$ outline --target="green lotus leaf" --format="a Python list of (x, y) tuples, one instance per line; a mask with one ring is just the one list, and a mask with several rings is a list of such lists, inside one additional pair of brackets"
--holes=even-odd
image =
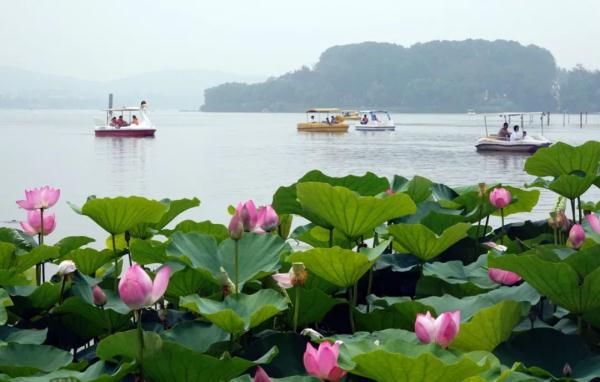
[(6, 322), (8, 317), (7, 314), (6, 307), (11, 306), (13, 305), (12, 301), (7, 291), (3, 289), (0, 289), (0, 325), (4, 325)]
[(432, 195), (433, 182), (426, 178), (416, 175), (409, 181), (405, 178), (395, 175), (393, 181), (391, 189), (395, 192), (401, 192), (410, 196), (413, 201), (417, 204), (429, 199)]
[(29, 251), (38, 245), (33, 237), (24, 233), (22, 231), (6, 227), (0, 227), (0, 242), (5, 242), (10, 243), (16, 246), (21, 249)]
[[(292, 288), (287, 290), (290, 300), (294, 305), (296, 300), (296, 293), (300, 293), (300, 298), (298, 320), (298, 325), (303, 326), (320, 322), (331, 309), (336, 305), (344, 303), (344, 301), (332, 297), (319, 289), (310, 289), (303, 287), (299, 288)], [(287, 320), (291, 327), (293, 322), (294, 306), (292, 305), (287, 313)]]
[(58, 258), (60, 255), (59, 249), (57, 247), (42, 245), (31, 250), (31, 252), (22, 254), (16, 257), (15, 270), (19, 272), (23, 272), (27, 270), (37, 264), (50, 260)]
[(8, 269), (14, 266), (16, 262), (16, 251), (17, 247), (12, 243), (0, 242), (0, 269)]
[(525, 171), (532, 175), (540, 177), (552, 177), (552, 180), (539, 179), (534, 182), (533, 186), (547, 188), (567, 198), (572, 199), (579, 197), (593, 184), (597, 181), (600, 161), (600, 142), (594, 141), (589, 141), (582, 145), (575, 147), (562, 142), (558, 142), (550, 147), (539, 150), (525, 161)]
[(7, 326), (2, 326), (0, 329), (0, 341), (8, 343), (11, 342), (23, 344), (35, 344), (39, 345), (43, 344), (46, 340), (48, 330), (46, 329), (39, 330), (35, 329), (18, 329), (13, 327)]
[(218, 243), (230, 237), (227, 227), (221, 224), (217, 224), (207, 220), (208, 221), (197, 222), (190, 220), (184, 220), (175, 226), (174, 230), (168, 230), (164, 229), (160, 231), (162, 234), (168, 237), (172, 236), (175, 232), (187, 233), (194, 232), (206, 234), (212, 236), (216, 239)]
[(163, 339), (172, 342), (176, 343), (191, 350), (201, 353), (207, 352), (213, 344), (229, 340), (229, 333), (228, 333), (215, 325), (207, 323), (195, 321), (187, 321), (179, 324), (168, 330), (164, 331), (160, 334)]
[(600, 374), (600, 358), (591, 353), (583, 338), (574, 334), (569, 335), (551, 328), (537, 328), (515, 334), (513, 338), (497, 347), (493, 353), (505, 364), (510, 365), (516, 362), (520, 362), (534, 372), (540, 370), (547, 372), (550, 376), (561, 377), (563, 367), (568, 363), (571, 367), (573, 372), (572, 377), (582, 381), (589, 381)]
[(514, 327), (521, 321), (523, 315), (523, 307), (527, 308), (525, 314), (526, 314), (530, 305), (507, 300), (483, 309), (479, 311), (467, 322), (461, 324), (459, 333), (452, 343), (452, 348), (468, 351), (482, 350), (491, 351), (510, 337)]
[(450, 284), (471, 284), (483, 290), (489, 290), (499, 286), (489, 278), (487, 270), (487, 255), (481, 255), (477, 261), (466, 266), (460, 261), (436, 262), (423, 264), (422, 274), (425, 276), (434, 277)]
[(129, 230), (132, 237), (144, 239), (148, 239), (168, 225), (173, 220), (182, 213), (201, 204), (198, 198), (191, 199), (180, 199), (176, 200), (164, 199), (159, 202), (166, 206), (166, 210), (158, 222), (152, 223), (144, 222), (136, 226)]
[(471, 225), (467, 223), (458, 223), (443, 231), (439, 236), (422, 224), (396, 224), (388, 227), (389, 232), (394, 238), (394, 243), (398, 251), (412, 254), (422, 260), (427, 261), (436, 257), (463, 238), (467, 236), (467, 231), (470, 229)]
[(178, 300), (180, 296), (185, 296), (196, 293), (205, 296), (212, 295), (220, 290), (220, 286), (210, 272), (204, 269), (185, 268), (175, 272), (171, 275), (166, 293), (167, 298), (172, 298)]
[[(297, 227), (291, 234), (291, 238), (308, 244), (316, 248), (318, 247), (325, 248), (329, 247), (329, 237), (331, 231), (315, 224), (309, 222), (309, 224)], [(355, 245), (346, 236), (339, 231), (334, 229), (333, 232), (333, 239), (332, 246), (338, 246), (347, 249), (352, 249)]]
[(335, 228), (354, 241), (362, 236), (370, 236), (376, 227), (392, 219), (416, 212), (416, 206), (409, 196), (399, 193), (383, 198), (368, 196), (361, 196), (350, 190), (342, 187), (335, 187), (324, 183), (306, 182), (297, 185), (298, 200), (304, 209), (318, 216), (328, 224), (324, 228)]
[(175, 343), (164, 341), (160, 351), (152, 352), (144, 361), (144, 371), (148, 378), (153, 381), (169, 381), (186, 382), (209, 381), (229, 381), (245, 372), (250, 368), (257, 365), (267, 363), (277, 354), (277, 349), (273, 348), (260, 358), (253, 361), (237, 357), (224, 357), (219, 359), (211, 356), (192, 351)]
[[(219, 246), (213, 236), (193, 232), (189, 233), (175, 233), (171, 238), (171, 242), (167, 248), (166, 253), (170, 259), (176, 259), (194, 268), (201, 268), (210, 272), (215, 278), (219, 275), (221, 266), (225, 269), (232, 280), (235, 274), (234, 260), (235, 256), (235, 241), (230, 239), (224, 240)], [(239, 280), (240, 288), (251, 280), (279, 270), (279, 261), (281, 254), (292, 251), (289, 245), (277, 235), (245, 233), (239, 241)]]
[(412, 300), (409, 298), (403, 298), (386, 307), (379, 307), (375, 306), (368, 313), (363, 309), (355, 311), (356, 326), (358, 330), (367, 331), (376, 331), (394, 328), (408, 330), (413, 330), (417, 313), (424, 313), (428, 311), (435, 313), (434, 309), (417, 301)]
[(302, 252), (296, 252), (287, 257), (287, 261), (292, 262), (303, 262), (310, 273), (313, 273), (333, 284), (339, 287), (349, 287), (355, 284), (375, 263), (389, 244), (387, 241), (372, 249), (362, 249), (360, 253), (336, 247), (330, 248), (316, 248)]
[[(556, 304), (574, 313), (582, 314), (600, 307), (600, 301), (597, 297), (600, 292), (600, 264), (594, 259), (589, 259), (589, 255), (597, 257), (598, 245), (571, 255), (563, 260), (558, 257), (541, 256), (537, 253), (516, 255), (505, 255), (497, 257), (490, 255), (487, 261), (490, 267), (500, 268), (517, 273), (528, 283)], [(590, 261), (595, 262), (596, 267), (589, 267)], [(585, 271), (585, 275), (577, 272)]]
[(168, 259), (166, 253), (167, 243), (151, 240), (132, 239), (130, 246), (130, 250), (133, 261), (141, 265), (154, 264), (161, 264), (167, 262)]
[(14, 313), (18, 316), (23, 317), (29, 317), (34, 316), (41, 311), (46, 311), (57, 303), (60, 295), (61, 283), (56, 283), (46, 282), (39, 286), (17, 286), (7, 289), (14, 304), (10, 309)]
[(421, 219), (419, 223), (427, 227), (437, 235), (441, 235), (445, 230), (459, 223), (465, 222), (465, 217), (460, 215), (458, 211), (450, 211), (453, 213), (445, 213), (435, 210), (433, 210)]
[(434, 381), (445, 382), (461, 382), (469, 377), (478, 375), (494, 366), (497, 361), (493, 355), (483, 352), (468, 353), (457, 357), (447, 351), (442, 359), (429, 352), (423, 352), (418, 355), (395, 352), (384, 348), (374, 350), (354, 356), (352, 360), (355, 364), (355, 368), (351, 370), (351, 374), (357, 374), (381, 382), (430, 382)]
[(68, 365), (72, 362), (72, 356), (70, 353), (51, 346), (31, 344), (8, 343), (0, 347), (0, 373), (4, 373), (14, 377), (32, 375), (41, 372), (51, 372)]
[[(113, 331), (128, 329), (131, 325), (130, 316), (116, 311), (105, 306), (105, 309), (99, 308), (85, 301), (78, 297), (69, 297), (59, 306), (54, 309), (54, 314), (60, 316), (63, 323), (71, 331), (83, 339), (88, 339), (95, 338)], [(105, 291), (108, 297), (109, 291)]]
[[(275, 382), (320, 382), (320, 380), (314, 377), (297, 375), (298, 376), (292, 376), (280, 378), (270, 378), (270, 381)], [(233, 380), (230, 382), (254, 382), (254, 378), (249, 375), (244, 375)]]
[(160, 202), (136, 196), (128, 197), (104, 198), (89, 198), (80, 209), (71, 205), (74, 210), (90, 218), (106, 231), (112, 235), (117, 235), (133, 229), (137, 226), (143, 223), (158, 223), (167, 210), (167, 206)]
[(95, 276), (95, 272), (105, 264), (108, 263), (114, 259), (114, 255), (113, 251), (107, 249), (100, 251), (90, 248), (79, 248), (71, 251), (61, 259), (69, 259), (74, 261), (77, 267), (78, 271), (86, 275)]
[[(103, 360), (90, 365), (86, 370), (82, 372), (74, 370), (62, 369), (43, 375), (37, 376), (20, 377), (8, 380), (6, 382), (66, 382), (117, 382), (121, 381), (131, 372), (136, 368), (132, 363), (123, 363), (116, 368), (107, 364)], [(1, 377), (0, 381), (5, 382)]]
[(94, 239), (89, 237), (83, 236), (72, 236), (68, 237), (65, 237), (54, 245), (59, 248), (59, 250), (61, 257), (67, 255), (71, 251), (82, 247), (95, 241)]
[(288, 307), (288, 299), (275, 291), (268, 289), (263, 289), (251, 295), (240, 294), (227, 296), (224, 301), (215, 301), (210, 299), (202, 298), (196, 295), (185, 296), (180, 299), (180, 306), (199, 314), (222, 329), (235, 335), (243, 333), (257, 326), (280, 312), (285, 311)]
[(292, 214), (299, 215), (318, 225), (325, 227), (326, 223), (317, 216), (310, 212), (305, 210), (299, 202), (297, 196), (297, 185), (306, 182), (317, 182), (326, 183), (331, 185), (344, 187), (356, 192), (361, 195), (366, 196), (373, 196), (385, 191), (390, 187), (389, 182), (386, 177), (380, 177), (368, 171), (364, 176), (357, 176), (351, 175), (339, 178), (334, 177), (330, 177), (317, 170), (312, 170), (306, 174), (293, 185), (279, 188), (274, 195), (272, 205), (278, 214)]

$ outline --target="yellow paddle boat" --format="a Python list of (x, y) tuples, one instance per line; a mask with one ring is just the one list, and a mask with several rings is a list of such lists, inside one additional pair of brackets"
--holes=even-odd
[(345, 120), (361, 120), (361, 115), (359, 111), (355, 110), (342, 110), (342, 116), (343, 116)]
[(339, 109), (335, 108), (317, 108), (313, 109), (306, 110), (306, 122), (297, 123), (297, 131), (314, 132), (348, 132), (349, 125), (345, 123), (343, 118)]

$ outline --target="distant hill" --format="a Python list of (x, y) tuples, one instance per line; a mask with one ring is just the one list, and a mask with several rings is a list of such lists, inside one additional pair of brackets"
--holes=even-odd
[[(305, 67), (261, 83), (251, 84), (232, 82), (206, 89), (203, 111), (268, 111), (275, 112), (302, 111), (309, 107), (332, 106), (358, 109), (376, 107), (409, 112), (465, 112), (468, 108), (480, 111), (515, 110), (549, 111), (564, 108), (575, 110), (583, 102), (592, 110), (600, 110), (600, 94), (594, 95), (593, 89), (584, 94), (578, 93), (580, 87), (570, 72), (558, 70), (553, 55), (547, 50), (534, 45), (525, 46), (513, 41), (466, 40), (462, 41), (436, 41), (405, 47), (393, 44), (370, 42), (332, 47), (323, 52), (314, 68)], [(583, 70), (579, 77), (593, 78), (591, 88), (600, 83), (600, 74)], [(560, 93), (563, 87), (568, 94)]]
[(111, 81), (90, 81), (29, 71), (8, 67), (0, 67), (0, 108), (104, 108), (107, 103), (108, 93), (115, 93), (115, 105), (137, 105), (142, 98), (149, 101), (153, 109), (197, 109), (202, 102), (204, 89), (228, 81), (258, 81), (263, 79), (258, 77), (237, 75), (215, 71), (195, 70), (177, 70), (146, 73)]

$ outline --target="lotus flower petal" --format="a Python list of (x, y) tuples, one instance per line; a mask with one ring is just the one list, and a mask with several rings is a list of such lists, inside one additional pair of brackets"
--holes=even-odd
[(267, 374), (261, 367), (257, 367), (257, 369), (254, 378), (254, 382), (271, 382), (271, 380), (269, 376)]
[(585, 240), (586, 236), (582, 226), (578, 224), (574, 224), (571, 229), (569, 233), (569, 242), (571, 243), (572, 247), (576, 249), (580, 247), (582, 247), (581, 246)]
[(230, 237), (231, 238), (235, 240), (239, 240), (241, 238), (244, 231), (244, 226), (241, 219), (240, 212), (236, 212), (232, 217), (229, 224), (228, 228)]
[(509, 285), (507, 286), (513, 285), (521, 281), (523, 279), (519, 275), (513, 272), (500, 269), (496, 268), (488, 268), (488, 275), (491, 280), (499, 284), (504, 285)]
[(167, 289), (169, 283), (169, 279), (171, 274), (171, 270), (169, 266), (164, 266), (157, 272), (152, 286), (151, 301), (148, 305), (154, 304), (157, 301), (163, 296)]
[(415, 333), (417, 337), (421, 342), (425, 343), (429, 343), (435, 338), (436, 328), (435, 321), (432, 317), (429, 311), (427, 311), (426, 314), (417, 314), (415, 324)]
[(307, 343), (306, 349), (303, 356), (303, 360), (304, 366), (308, 374), (315, 376), (319, 376), (319, 368), (317, 350), (309, 343)]
[(35, 188), (31, 190), (25, 190), (26, 200), (18, 200), (17, 204), (21, 207), (28, 210), (42, 209), (46, 209), (51, 207), (55, 205), (58, 200), (60, 196), (60, 190), (52, 188), (48, 186), (46, 186), (39, 188)]
[(292, 288), (294, 286), (292, 280), (292, 276), (288, 273), (277, 273), (279, 274), (274, 274), (272, 277), (277, 283), (281, 288), (286, 289)]
[(121, 279), (118, 286), (119, 294), (124, 303), (132, 310), (137, 310), (146, 306), (148, 301), (151, 301), (153, 285), (151, 279), (139, 264), (134, 264), (126, 271), (124, 276)]
[(586, 219), (588, 222), (593, 231), (597, 233), (600, 233), (600, 219), (593, 213), (589, 213), (591, 214), (586, 215)]
[(337, 382), (347, 373), (339, 367), (337, 361), (339, 354), (339, 343), (331, 344), (327, 342), (321, 342), (319, 346), (318, 350), (314, 349), (310, 343), (308, 343), (303, 358), (305, 368), (309, 374), (322, 380)]
[(460, 324), (460, 311), (455, 311), (453, 312), (446, 312), (440, 315), (436, 320), (437, 331), (436, 336), (436, 343), (437, 343), (444, 348), (446, 348), (459, 332)]
[(76, 264), (71, 260), (63, 260), (59, 265), (57, 269), (57, 274), (61, 276), (64, 276), (73, 273), (77, 270)]
[(273, 231), (279, 224), (279, 219), (277, 214), (270, 204), (259, 208), (258, 213), (257, 225), (263, 230), (267, 232)]
[(510, 204), (512, 200), (512, 197), (509, 191), (504, 188), (500, 187), (494, 189), (490, 194), (489, 198), (492, 205), (496, 208), (500, 209), (504, 208)]

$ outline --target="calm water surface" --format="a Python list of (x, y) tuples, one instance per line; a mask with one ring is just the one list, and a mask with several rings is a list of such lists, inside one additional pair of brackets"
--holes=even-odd
[[(151, 115), (158, 129), (155, 139), (109, 138), (94, 138), (92, 117), (102, 117), (102, 112), (79, 110), (72, 111), (18, 110), (0, 112), (0, 158), (2, 165), (2, 185), (0, 189), (0, 225), (13, 225), (25, 215), (13, 202), (23, 196), (23, 189), (46, 184), (61, 188), (62, 196), (56, 211), (58, 225), (53, 240), (68, 235), (83, 234), (104, 237), (89, 219), (78, 216), (67, 206), (66, 201), (82, 204), (87, 196), (141, 195), (153, 198), (198, 197), (202, 202), (201, 207), (186, 213), (183, 218), (227, 222), (227, 206), (252, 197), (260, 203), (268, 203), (278, 186), (292, 183), (309, 170), (317, 168), (331, 175), (361, 174), (367, 171), (390, 177), (397, 174), (409, 177), (417, 174), (454, 186), (496, 181), (519, 186), (534, 179), (522, 171), (526, 156), (511, 154), (480, 154), (475, 151), (474, 144), (483, 133), (483, 116), (459, 114), (400, 114), (392, 116), (398, 125), (396, 132), (368, 133), (350, 131), (345, 134), (297, 133), (295, 123), (305, 119), (304, 114), (156, 112)], [(576, 125), (562, 127), (562, 116), (557, 115), (544, 133), (547, 138), (574, 144), (600, 139), (600, 116), (590, 116), (588, 125), (581, 129)], [(544, 217), (555, 201), (554, 195), (546, 194), (534, 212), (537, 217)], [(526, 129), (532, 134), (539, 134), (539, 119)], [(488, 122), (491, 131), (498, 130), (500, 119)], [(600, 199), (600, 193), (595, 191), (586, 197)], [(579, 124), (579, 117), (571, 116), (570, 122)]]

